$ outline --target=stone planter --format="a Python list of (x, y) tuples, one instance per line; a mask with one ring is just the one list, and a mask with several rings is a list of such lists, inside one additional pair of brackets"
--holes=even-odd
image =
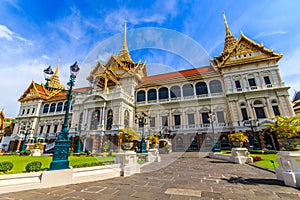
[(121, 146), (122, 150), (127, 151), (129, 151), (133, 148), (134, 142), (122, 142)]
[(157, 148), (151, 148), (153, 149), (149, 149), (148, 152), (148, 156), (146, 157), (146, 161), (149, 162), (161, 162), (161, 158), (159, 154), (159, 152)]
[(287, 151), (300, 151), (300, 139), (296, 138), (292, 138), (294, 139), (278, 139), (279, 144), (280, 148), (280, 150)]
[(31, 155), (34, 156), (41, 156), (42, 155), (42, 151), (39, 149), (34, 149), (31, 151)]
[(247, 148), (232, 148), (232, 156), (230, 157), (230, 161), (236, 163), (240, 164), (251, 163), (253, 162), (253, 158), (249, 155), (251, 154), (249, 153)]
[(125, 151), (123, 152), (119, 152), (116, 154), (115, 161), (116, 164), (120, 164), (121, 170), (121, 176), (129, 176), (135, 173), (140, 173), (140, 165), (137, 163), (138, 159), (136, 155), (136, 152), (130, 151)]
[(243, 144), (243, 142), (232, 142), (233, 146), (237, 148), (242, 148)]
[(278, 156), (277, 161), (279, 166), (275, 170), (277, 179), (283, 181), (284, 181), (285, 185), (288, 185), (294, 187), (300, 188), (300, 151), (281, 151), (277, 154)]

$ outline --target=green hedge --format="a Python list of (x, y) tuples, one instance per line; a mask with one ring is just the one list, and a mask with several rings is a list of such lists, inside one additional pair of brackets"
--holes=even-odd
[(89, 167), (98, 166), (102, 166), (106, 164), (111, 164), (115, 163), (111, 161), (101, 162), (100, 161), (98, 162), (84, 163), (71, 166), (74, 168), (78, 168)]
[(40, 171), (42, 166), (42, 162), (38, 161), (33, 161), (35, 162), (31, 162), (26, 165), (26, 171), (29, 172), (35, 172)]
[(31, 151), (29, 150), (24, 150), (20, 152), (20, 155), (30, 155), (31, 153)]
[(250, 152), (249, 150), (250, 154), (275, 154), (279, 153), (275, 150), (250, 150)]
[(10, 171), (13, 167), (14, 166), (12, 162), (7, 161), (5, 162), (0, 162), (0, 171), (2, 172), (6, 172)]

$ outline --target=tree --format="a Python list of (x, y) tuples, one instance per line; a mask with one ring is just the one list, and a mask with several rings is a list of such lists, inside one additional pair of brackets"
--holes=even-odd
[(287, 116), (286, 117), (276, 116), (275, 119), (275, 123), (271, 124), (264, 124), (264, 126), (268, 126), (268, 128), (264, 130), (264, 134), (267, 130), (268, 131), (276, 133), (277, 137), (280, 139), (285, 139), (300, 138), (300, 134), (299, 136), (300, 130), (300, 116), (291, 117)]

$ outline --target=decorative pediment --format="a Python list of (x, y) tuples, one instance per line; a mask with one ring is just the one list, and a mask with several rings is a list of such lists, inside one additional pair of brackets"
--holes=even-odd
[(166, 116), (170, 113), (167, 111), (163, 111), (159, 113), (161, 114), (159, 115), (164, 116)]
[(218, 67), (225, 67), (243, 64), (244, 63), (256, 62), (265, 60), (274, 59), (279, 60), (282, 56), (282, 54), (275, 53), (272, 49), (265, 48), (263, 44), (259, 44), (248, 38), (245, 35), (241, 34), (241, 35), (232, 51), (228, 52), (227, 54), (223, 54), (218, 57), (215, 57), (215, 63), (216, 61)]
[(198, 111), (202, 112), (206, 112), (210, 111), (210, 109), (206, 107), (203, 107)]
[(19, 101), (25, 101), (35, 99), (41, 98), (40, 94), (35, 85), (34, 81), (32, 81), (29, 86), (23, 93), (19, 99)]
[(108, 101), (102, 96), (98, 95), (92, 95), (94, 96), (90, 96), (85, 99), (84, 99), (82, 103), (86, 104), (87, 103), (92, 103), (104, 101), (104, 102)]
[(87, 79), (90, 83), (95, 84), (99, 87), (105, 90), (109, 87), (119, 85), (119, 79), (124, 76), (124, 77), (129, 75), (138, 77), (139, 79), (147, 75), (146, 67), (146, 63), (134, 63), (131, 58), (127, 47), (126, 38), (126, 25), (125, 23), (124, 38), (122, 47), (118, 55), (111, 55), (105, 65), (104, 65), (99, 61), (90, 73)]
[(282, 57), (282, 54), (275, 53), (272, 49), (265, 48), (263, 44), (259, 44), (255, 42), (247, 37), (242, 33), (237, 41), (234, 37), (230, 30), (224, 13), (223, 13), (226, 32), (226, 35), (224, 44), (224, 48), (222, 52), (219, 56), (214, 57), (213, 64), (220, 68), (244, 64), (248, 63), (274, 59), (277, 61)]

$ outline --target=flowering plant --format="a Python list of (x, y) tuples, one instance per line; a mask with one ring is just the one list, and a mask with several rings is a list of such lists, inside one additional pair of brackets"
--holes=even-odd
[(242, 132), (235, 132), (237, 133), (230, 134), (228, 135), (231, 142), (249, 142), (248, 137)]
[(159, 139), (158, 136), (154, 135), (151, 135), (149, 136), (145, 139), (150, 140), (148, 141), (152, 144), (158, 144), (159, 143)]

